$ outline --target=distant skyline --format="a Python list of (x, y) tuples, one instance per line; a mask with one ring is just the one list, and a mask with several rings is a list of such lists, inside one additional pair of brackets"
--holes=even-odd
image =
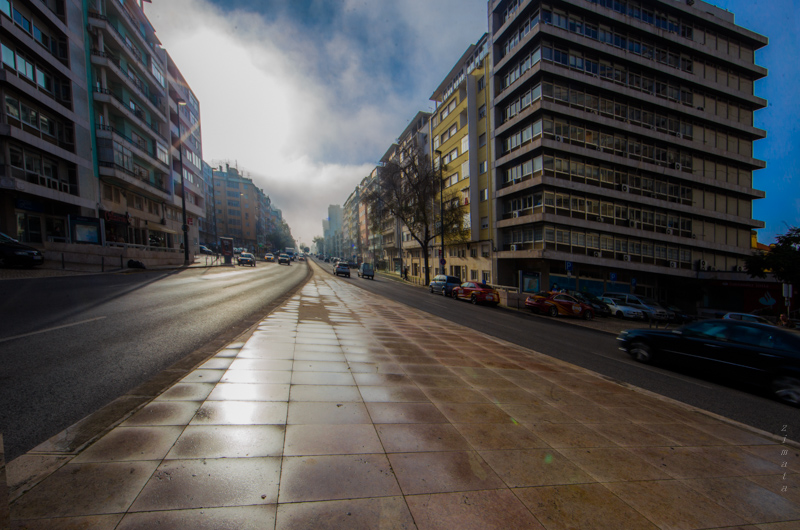
[[(402, 0), (391, 2), (356, 0), (157, 0), (145, 5), (145, 12), (201, 103), (204, 159), (236, 161), (273, 200), (288, 222), (297, 241), (310, 245), (314, 236), (321, 235), (329, 204), (343, 204), (419, 110), (431, 110), (430, 96), (464, 51), (488, 30), (486, 0)], [(768, 100), (770, 106), (755, 113), (755, 126), (767, 130), (767, 138), (754, 143), (754, 157), (767, 161), (767, 168), (754, 173), (754, 188), (766, 191), (767, 198), (753, 202), (754, 217), (767, 223), (758, 240), (768, 244), (789, 225), (800, 226), (800, 180), (796, 169), (800, 160), (800, 137), (797, 124), (800, 108), (795, 95), (800, 84), (800, 74), (788, 59), (800, 55), (797, 27), (800, 0), (717, 0), (711, 3), (734, 13), (737, 24), (770, 38), (769, 45), (756, 53), (756, 63), (770, 70), (767, 78), (755, 83), (755, 94)]]

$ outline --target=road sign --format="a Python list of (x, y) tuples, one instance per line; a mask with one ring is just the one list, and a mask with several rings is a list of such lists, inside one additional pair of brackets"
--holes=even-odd
[(565, 267), (567, 271), (572, 271), (573, 269), (573, 263), (570, 261), (566, 261), (565, 263)]
[(617, 280), (617, 274), (613, 272), (609, 274), (609, 278), (611, 282), (616, 282)]
[(441, 266), (445, 266), (446, 264), (446, 259), (442, 258), (441, 260), (440, 258), (440, 264)]
[(635, 288), (637, 284), (637, 280), (636, 278), (632, 278), (631, 281), (631, 286)]
[(438, 249), (438, 255), (441, 259), (443, 257), (443, 253), (442, 249)]

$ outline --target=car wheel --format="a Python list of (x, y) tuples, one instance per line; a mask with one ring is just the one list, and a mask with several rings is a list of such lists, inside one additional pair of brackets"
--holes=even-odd
[(459, 299), (458, 298), (458, 295), (456, 291), (454, 290), (452, 290), (451, 293), (451, 297), (455, 300)]
[(434, 291), (433, 287), (430, 287), (429, 290), (430, 294), (433, 294), (434, 292)]
[(477, 297), (474, 293), (472, 296), (471, 294), (471, 298), (470, 300), (473, 305), (477, 305), (478, 302)]
[(442, 287), (441, 294), (446, 297), (447, 296), (446, 287)]
[(622, 319), (623, 317), (624, 319), (624, 315), (622, 311), (617, 311), (615, 315), (617, 317)]
[(649, 346), (646, 344), (639, 342), (635, 342), (637, 343), (632, 344), (629, 350), (630, 353), (635, 360), (644, 364), (648, 364), (652, 362), (653, 358), (653, 355)]
[(584, 320), (586, 320), (588, 321), (593, 319), (593, 312), (589, 310), (586, 310), (583, 315)]
[(795, 406), (800, 406), (800, 379), (789, 376), (780, 376), (773, 380), (772, 385), (772, 392), (776, 399), (788, 404)]
[(557, 317), (558, 315), (558, 310), (555, 306), (551, 306), (548, 310), (548, 312), (549, 316), (553, 317)]

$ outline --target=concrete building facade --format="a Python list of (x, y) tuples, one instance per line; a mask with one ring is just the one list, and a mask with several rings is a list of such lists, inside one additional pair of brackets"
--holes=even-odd
[(218, 237), (228, 237), (233, 238), (235, 247), (243, 247), (253, 251), (258, 248), (257, 225), (260, 209), (259, 205), (260, 197), (263, 193), (257, 187), (250, 178), (244, 176), (236, 167), (231, 167), (228, 163), (213, 170), (214, 192), (214, 200), (216, 207), (217, 229)]
[(495, 200), (498, 285), (518, 285), (522, 279), (531, 290), (548, 289), (554, 284), (594, 292), (630, 292), (663, 297), (674, 282), (696, 277), (701, 271), (738, 271), (750, 250), (750, 231), (764, 224), (752, 218), (752, 201), (765, 196), (754, 187), (753, 172), (766, 164), (753, 158), (752, 143), (767, 134), (753, 126), (753, 113), (767, 104), (753, 93), (754, 82), (768, 73), (754, 63), (754, 51), (768, 44), (766, 38), (735, 24), (733, 14), (701, 1), (493, 0), (489, 2), (489, 37), (492, 48), (491, 109)]

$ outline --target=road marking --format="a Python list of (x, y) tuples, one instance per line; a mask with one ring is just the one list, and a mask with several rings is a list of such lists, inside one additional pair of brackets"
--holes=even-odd
[(98, 317), (73, 323), (67, 324), (33, 332), (0, 339), (0, 342), (4, 342), (38, 334), (52, 331), (65, 328), (87, 323), (107, 318), (104, 316)]
[(714, 390), (714, 388), (709, 386), (704, 385), (692, 380), (679, 377), (651, 368), (636, 362), (626, 360), (618, 359), (614, 357), (608, 356), (598, 352), (591, 352), (605, 358), (624, 363), (625, 364), (649, 371), (664, 376), (679, 380), (680, 381), (696, 385), (708, 389)]

